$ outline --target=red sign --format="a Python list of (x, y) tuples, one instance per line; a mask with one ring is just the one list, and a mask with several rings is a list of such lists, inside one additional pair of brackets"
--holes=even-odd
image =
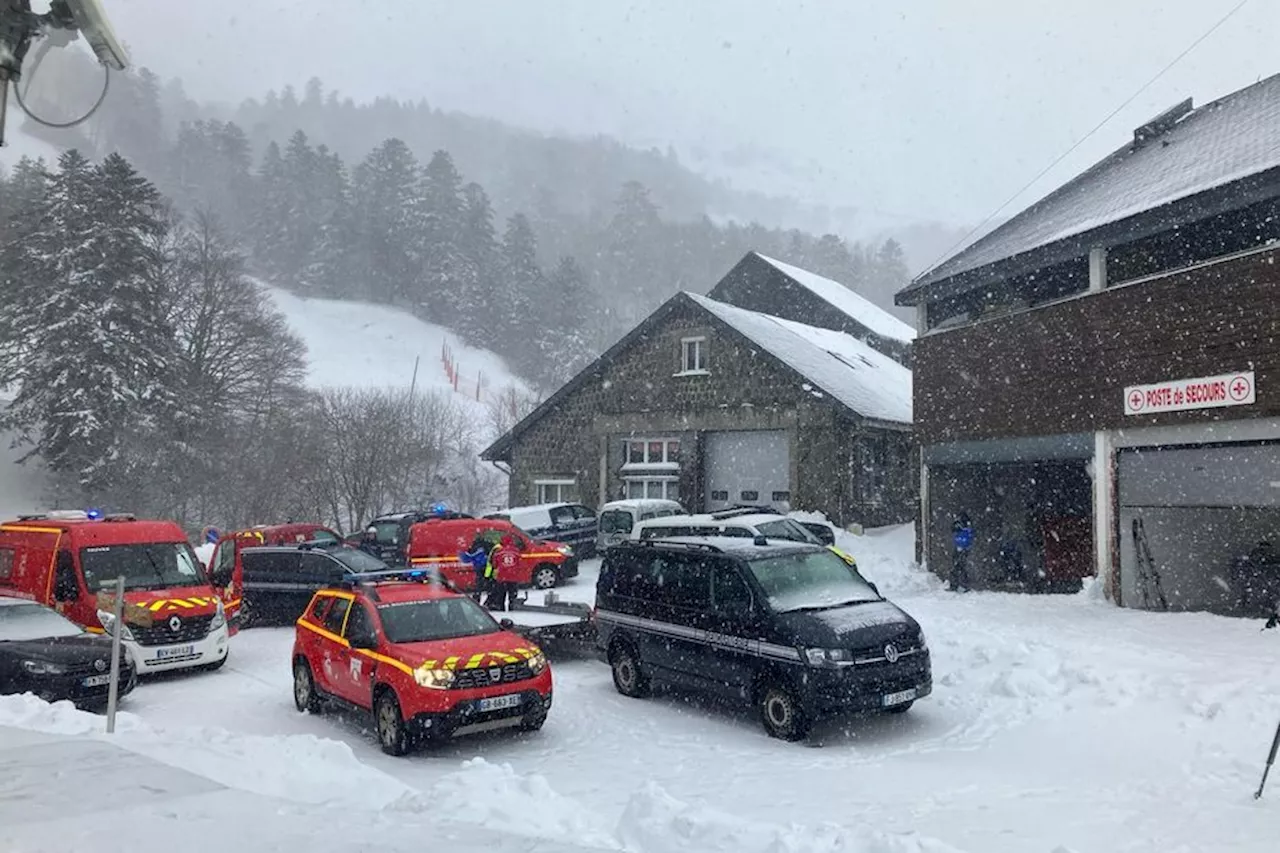
[(1124, 389), (1124, 410), (1126, 415), (1138, 415), (1177, 411), (1236, 406), (1253, 404), (1256, 400), (1255, 376), (1253, 371), (1242, 372), (1180, 380), (1150, 385), (1131, 386)]

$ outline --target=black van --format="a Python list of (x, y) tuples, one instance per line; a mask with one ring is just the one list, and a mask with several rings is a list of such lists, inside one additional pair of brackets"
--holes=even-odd
[(298, 546), (262, 546), (243, 549), (240, 556), (243, 570), (243, 595), (240, 613), (240, 625), (245, 628), (266, 623), (290, 624), (300, 617), (317, 590), (343, 582), (353, 575), (370, 572), (383, 572), (389, 570), (386, 564), (365, 552), (343, 544), (331, 543), (304, 543)]
[(886, 599), (850, 565), (823, 546), (773, 540), (720, 538), (628, 541), (606, 551), (597, 586), (596, 616), (600, 646), (606, 651), (618, 692), (631, 697), (643, 697), (655, 680), (748, 700), (758, 706), (768, 734), (788, 740), (802, 740), (814, 718), (851, 711), (882, 710), (899, 714), (932, 691), (931, 662), (920, 624)]

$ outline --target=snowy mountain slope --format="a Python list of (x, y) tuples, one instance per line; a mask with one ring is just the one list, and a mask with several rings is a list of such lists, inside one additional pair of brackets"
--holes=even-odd
[(464, 345), (452, 331), (388, 306), (343, 300), (308, 299), (260, 282), (287, 320), (292, 331), (306, 343), (310, 365), (308, 383), (313, 387), (409, 388), (413, 380), (415, 357), (419, 359), (416, 387), (421, 391), (453, 391), (453, 386), (445, 370), (441, 356), (447, 345), (459, 374), (457, 393), (458, 399), (484, 402), (511, 385), (526, 391), (524, 383), (513, 375), (503, 359), (491, 352)]

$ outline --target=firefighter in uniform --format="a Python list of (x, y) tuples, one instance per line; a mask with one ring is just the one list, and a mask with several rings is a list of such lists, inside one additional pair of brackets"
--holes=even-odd
[(520, 555), (513, 538), (509, 535), (503, 537), (490, 553), (487, 570), (492, 590), (487, 605), (490, 610), (508, 611), (515, 603), (520, 561)]

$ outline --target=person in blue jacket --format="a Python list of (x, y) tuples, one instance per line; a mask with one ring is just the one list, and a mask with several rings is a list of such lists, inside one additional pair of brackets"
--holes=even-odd
[(968, 563), (968, 554), (974, 542), (975, 534), (974, 530), (967, 514), (961, 512), (953, 524), (953, 566), (950, 584), (950, 591), (965, 592), (969, 591)]
[(472, 597), (479, 603), (482, 594), (488, 592), (488, 579), (485, 575), (489, 560), (489, 554), (492, 548), (491, 542), (478, 532), (469, 549), (458, 555), (459, 561), (466, 565), (470, 565), (475, 575), (475, 582)]

